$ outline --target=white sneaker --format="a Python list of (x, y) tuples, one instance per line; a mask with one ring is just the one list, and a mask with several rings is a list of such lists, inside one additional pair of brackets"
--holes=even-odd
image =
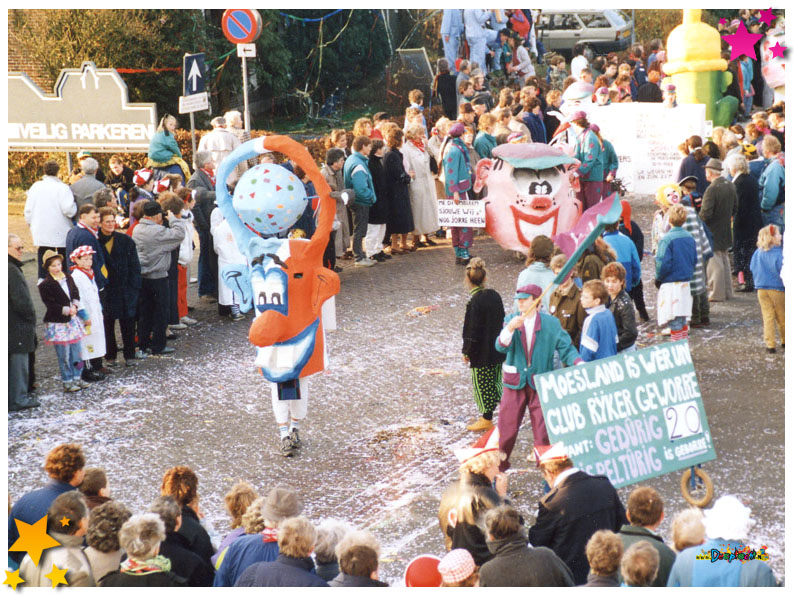
[(198, 282), (198, 279), (195, 277), (191, 277), (189, 282), (191, 283), (189, 284), (194, 284)]
[(180, 322), (179, 324), (174, 324), (168, 325), (168, 328), (172, 330), (185, 330), (187, 327), (187, 325)]
[(198, 321), (188, 316), (182, 316), (184, 317), (180, 318), (180, 323), (186, 325), (191, 326), (195, 325), (199, 322)]
[(355, 261), (355, 266), (360, 267), (358, 266), (369, 267), (374, 266), (377, 262), (369, 258), (363, 258)]

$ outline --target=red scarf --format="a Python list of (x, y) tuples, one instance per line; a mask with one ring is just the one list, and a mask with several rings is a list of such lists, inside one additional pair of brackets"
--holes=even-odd
[(87, 226), (81, 222), (77, 222), (77, 226), (87, 230), (91, 232), (94, 236), (94, 237), (98, 239), (98, 234), (99, 236), (98, 230)]
[(74, 265), (69, 269), (72, 271), (76, 270), (76, 269), (81, 271), (82, 272), (92, 280), (93, 280), (94, 276), (94, 273), (92, 269), (84, 269), (76, 265)]
[(422, 152), (424, 153), (425, 151), (425, 147), (424, 143), (420, 138), (417, 142), (417, 140), (411, 139), (410, 142), (415, 146)]
[(262, 538), (263, 543), (270, 543), (278, 541), (278, 528), (265, 528), (262, 532), (263, 540)]
[(216, 182), (215, 176), (215, 172), (214, 171), (201, 168), (201, 172), (202, 171), (207, 175), (210, 180), (213, 187), (215, 186)]

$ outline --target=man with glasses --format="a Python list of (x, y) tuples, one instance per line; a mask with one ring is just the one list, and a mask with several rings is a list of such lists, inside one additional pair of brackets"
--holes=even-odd
[(19, 411), (24, 409), (38, 407), (40, 403), (28, 395), (29, 361), (30, 353), (35, 350), (35, 310), (22, 268), (23, 242), (16, 234), (8, 234), (9, 271), (8, 275), (9, 285), (8, 319), (9, 329), (9, 351), (8, 374), (9, 381), (8, 398), (8, 411)]

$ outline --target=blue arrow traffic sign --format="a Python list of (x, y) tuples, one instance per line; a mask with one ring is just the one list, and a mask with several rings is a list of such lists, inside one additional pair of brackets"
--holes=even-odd
[(183, 95), (187, 96), (205, 92), (205, 78), (204, 53), (196, 54), (185, 54), (183, 60)]

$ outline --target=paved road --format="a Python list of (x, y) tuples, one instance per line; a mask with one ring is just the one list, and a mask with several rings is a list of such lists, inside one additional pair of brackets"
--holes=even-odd
[[(170, 465), (187, 464), (198, 472), (201, 504), (213, 526), (222, 534), (228, 531), (222, 496), (237, 479), (248, 479), (262, 494), (278, 483), (292, 485), (302, 494), (305, 513), (315, 520), (333, 516), (373, 530), (383, 543), (381, 578), (398, 584), (408, 560), (421, 553), (443, 554), (443, 542), (436, 518), (440, 493), (457, 475), (453, 450), (474, 440), (464, 427), (476, 416), (468, 372), (460, 358), (460, 329), (468, 295), (463, 286), (463, 268), (455, 265), (449, 241), (438, 247), (423, 249), (369, 269), (348, 269), (342, 273), (342, 291), (336, 300), (339, 329), (328, 334), (330, 369), (312, 381), (308, 418), (301, 430), (305, 444), (300, 458), (281, 458), (267, 387), (251, 366), (254, 354), (246, 339), (251, 316), (239, 323), (219, 319), (213, 308), (200, 303), (195, 313), (201, 324), (180, 334), (175, 356), (149, 360), (133, 371), (126, 369), (81, 394), (63, 395), (51, 346), (40, 348), (41, 409), (9, 415), (9, 491), (14, 499), (43, 482), (41, 467), (45, 453), (58, 442), (75, 441), (83, 443), (90, 465), (106, 468), (114, 497), (139, 513), (158, 495), (160, 476)], [(771, 564), (780, 579), (784, 573), (784, 355), (766, 355), (761, 338), (760, 312), (754, 294), (739, 294), (735, 302), (713, 305), (711, 329), (692, 331), (690, 343), (717, 452), (717, 460), (706, 465), (718, 495), (734, 493), (751, 505), (756, 521), (750, 545), (767, 545)], [(540, 475), (526, 463), (532, 432), (525, 424), (512, 459), (519, 472), (511, 476), (510, 497), (532, 524), (540, 494)], [(491, 284), (508, 303), (521, 265), (486, 237), (477, 239), (473, 253), (486, 259)], [(670, 474), (650, 481), (665, 498), (667, 517), (660, 530), (667, 539), (674, 514), (686, 507), (678, 488), (680, 474)], [(650, 312), (655, 304), (651, 259), (644, 257), (643, 273)], [(649, 237), (651, 210), (648, 199), (632, 208)], [(640, 335), (641, 347), (663, 340), (649, 324)], [(406, 315), (420, 305), (439, 307), (420, 317)]]

